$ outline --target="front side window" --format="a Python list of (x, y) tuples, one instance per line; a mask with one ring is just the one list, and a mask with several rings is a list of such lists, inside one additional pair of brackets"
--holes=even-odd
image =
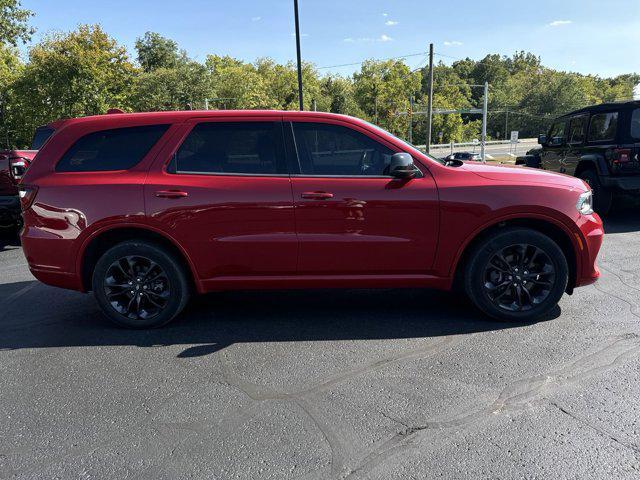
[(551, 146), (564, 144), (563, 143), (565, 139), (565, 133), (566, 123), (563, 119), (563, 121), (557, 122), (553, 124), (549, 132), (549, 143)]
[(301, 166), (301, 174), (306, 175), (335, 176), (388, 176), (388, 167), (393, 154), (392, 150), (361, 133), (343, 126), (317, 123), (301, 123), (293, 123), (295, 139)]
[(65, 153), (56, 166), (56, 172), (77, 172), (126, 170), (138, 164), (157, 142), (170, 126), (168, 125), (152, 125), (148, 126), (113, 129), (95, 132), (82, 137)]
[(633, 110), (631, 121), (631, 137), (636, 140), (640, 140), (640, 108)]
[(241, 122), (231, 123), (206, 122), (196, 125), (187, 137), (175, 155), (169, 170), (174, 173), (213, 174), (246, 174), (265, 175), (286, 173), (282, 143), (282, 131), (280, 122)]
[(582, 116), (572, 118), (570, 122), (569, 143), (572, 144), (582, 144), (586, 137), (586, 133), (588, 120), (588, 116)]
[(618, 112), (610, 112), (606, 113), (596, 114), (591, 117), (591, 122), (589, 130), (589, 141), (591, 142), (615, 140), (616, 136), (618, 117)]

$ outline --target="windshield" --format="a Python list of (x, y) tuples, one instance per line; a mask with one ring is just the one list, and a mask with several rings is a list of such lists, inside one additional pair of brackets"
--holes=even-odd
[(445, 163), (444, 161), (436, 158), (420, 150), (415, 146), (408, 142), (392, 134), (386, 130), (376, 125), (369, 122), (364, 121), (366, 124), (381, 133), (388, 135), (392, 137), (403, 145), (407, 150), (410, 153), (426, 156), (430, 159), (436, 162), (444, 165)]

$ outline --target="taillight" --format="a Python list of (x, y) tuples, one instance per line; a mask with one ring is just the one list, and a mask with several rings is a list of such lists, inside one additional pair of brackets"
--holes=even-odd
[(25, 211), (29, 209), (35, 200), (38, 189), (38, 187), (34, 185), (19, 185), (19, 195), (21, 206), (22, 211)]
[(10, 160), (10, 169), (11, 175), (16, 182), (22, 179), (22, 178), (26, 172), (28, 165), (26, 161), (20, 158)]
[(629, 149), (614, 149), (612, 159), (613, 165), (618, 165), (630, 162), (632, 155), (632, 151)]

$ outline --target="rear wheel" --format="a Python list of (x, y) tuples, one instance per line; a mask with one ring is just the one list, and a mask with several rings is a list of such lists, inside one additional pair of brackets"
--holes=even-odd
[(593, 192), (594, 210), (601, 215), (605, 215), (611, 211), (613, 203), (613, 192), (609, 189), (603, 187), (595, 170), (591, 169), (587, 169), (579, 173), (577, 177), (585, 181), (591, 188)]
[(465, 275), (465, 290), (472, 301), (478, 308), (491, 317), (504, 321), (523, 322), (537, 319), (547, 314), (556, 306), (566, 289), (568, 278), (568, 265), (563, 251), (552, 239), (535, 230), (520, 228), (504, 230), (482, 241), (471, 253)]
[(170, 253), (163, 248), (152, 243), (140, 241), (127, 241), (114, 246), (102, 255), (95, 266), (92, 278), (92, 284), (94, 295), (105, 316), (116, 324), (130, 328), (152, 328), (161, 326), (169, 322), (181, 312), (189, 299), (189, 288), (186, 275), (182, 267)]

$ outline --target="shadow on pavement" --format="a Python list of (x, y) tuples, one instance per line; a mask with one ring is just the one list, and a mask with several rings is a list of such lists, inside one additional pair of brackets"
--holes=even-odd
[[(502, 323), (489, 320), (456, 295), (424, 290), (339, 290), (228, 292), (212, 294), (196, 298), (176, 321), (161, 329), (144, 331), (123, 330), (113, 326), (103, 319), (91, 296), (55, 289), (38, 284), (29, 289), (30, 282), (0, 285), (0, 298), (5, 299), (21, 291), (30, 290), (12, 301), (29, 303), (17, 319), (15, 314), (3, 316), (0, 311), (0, 350), (13, 349), (85, 346), (130, 346), (148, 347), (183, 345), (187, 347), (177, 356), (183, 358), (212, 354), (234, 343), (393, 339), (436, 337), (518, 327), (523, 325)], [(560, 315), (559, 307), (549, 317), (554, 318)], [(56, 295), (56, 307), (47, 299)]]

